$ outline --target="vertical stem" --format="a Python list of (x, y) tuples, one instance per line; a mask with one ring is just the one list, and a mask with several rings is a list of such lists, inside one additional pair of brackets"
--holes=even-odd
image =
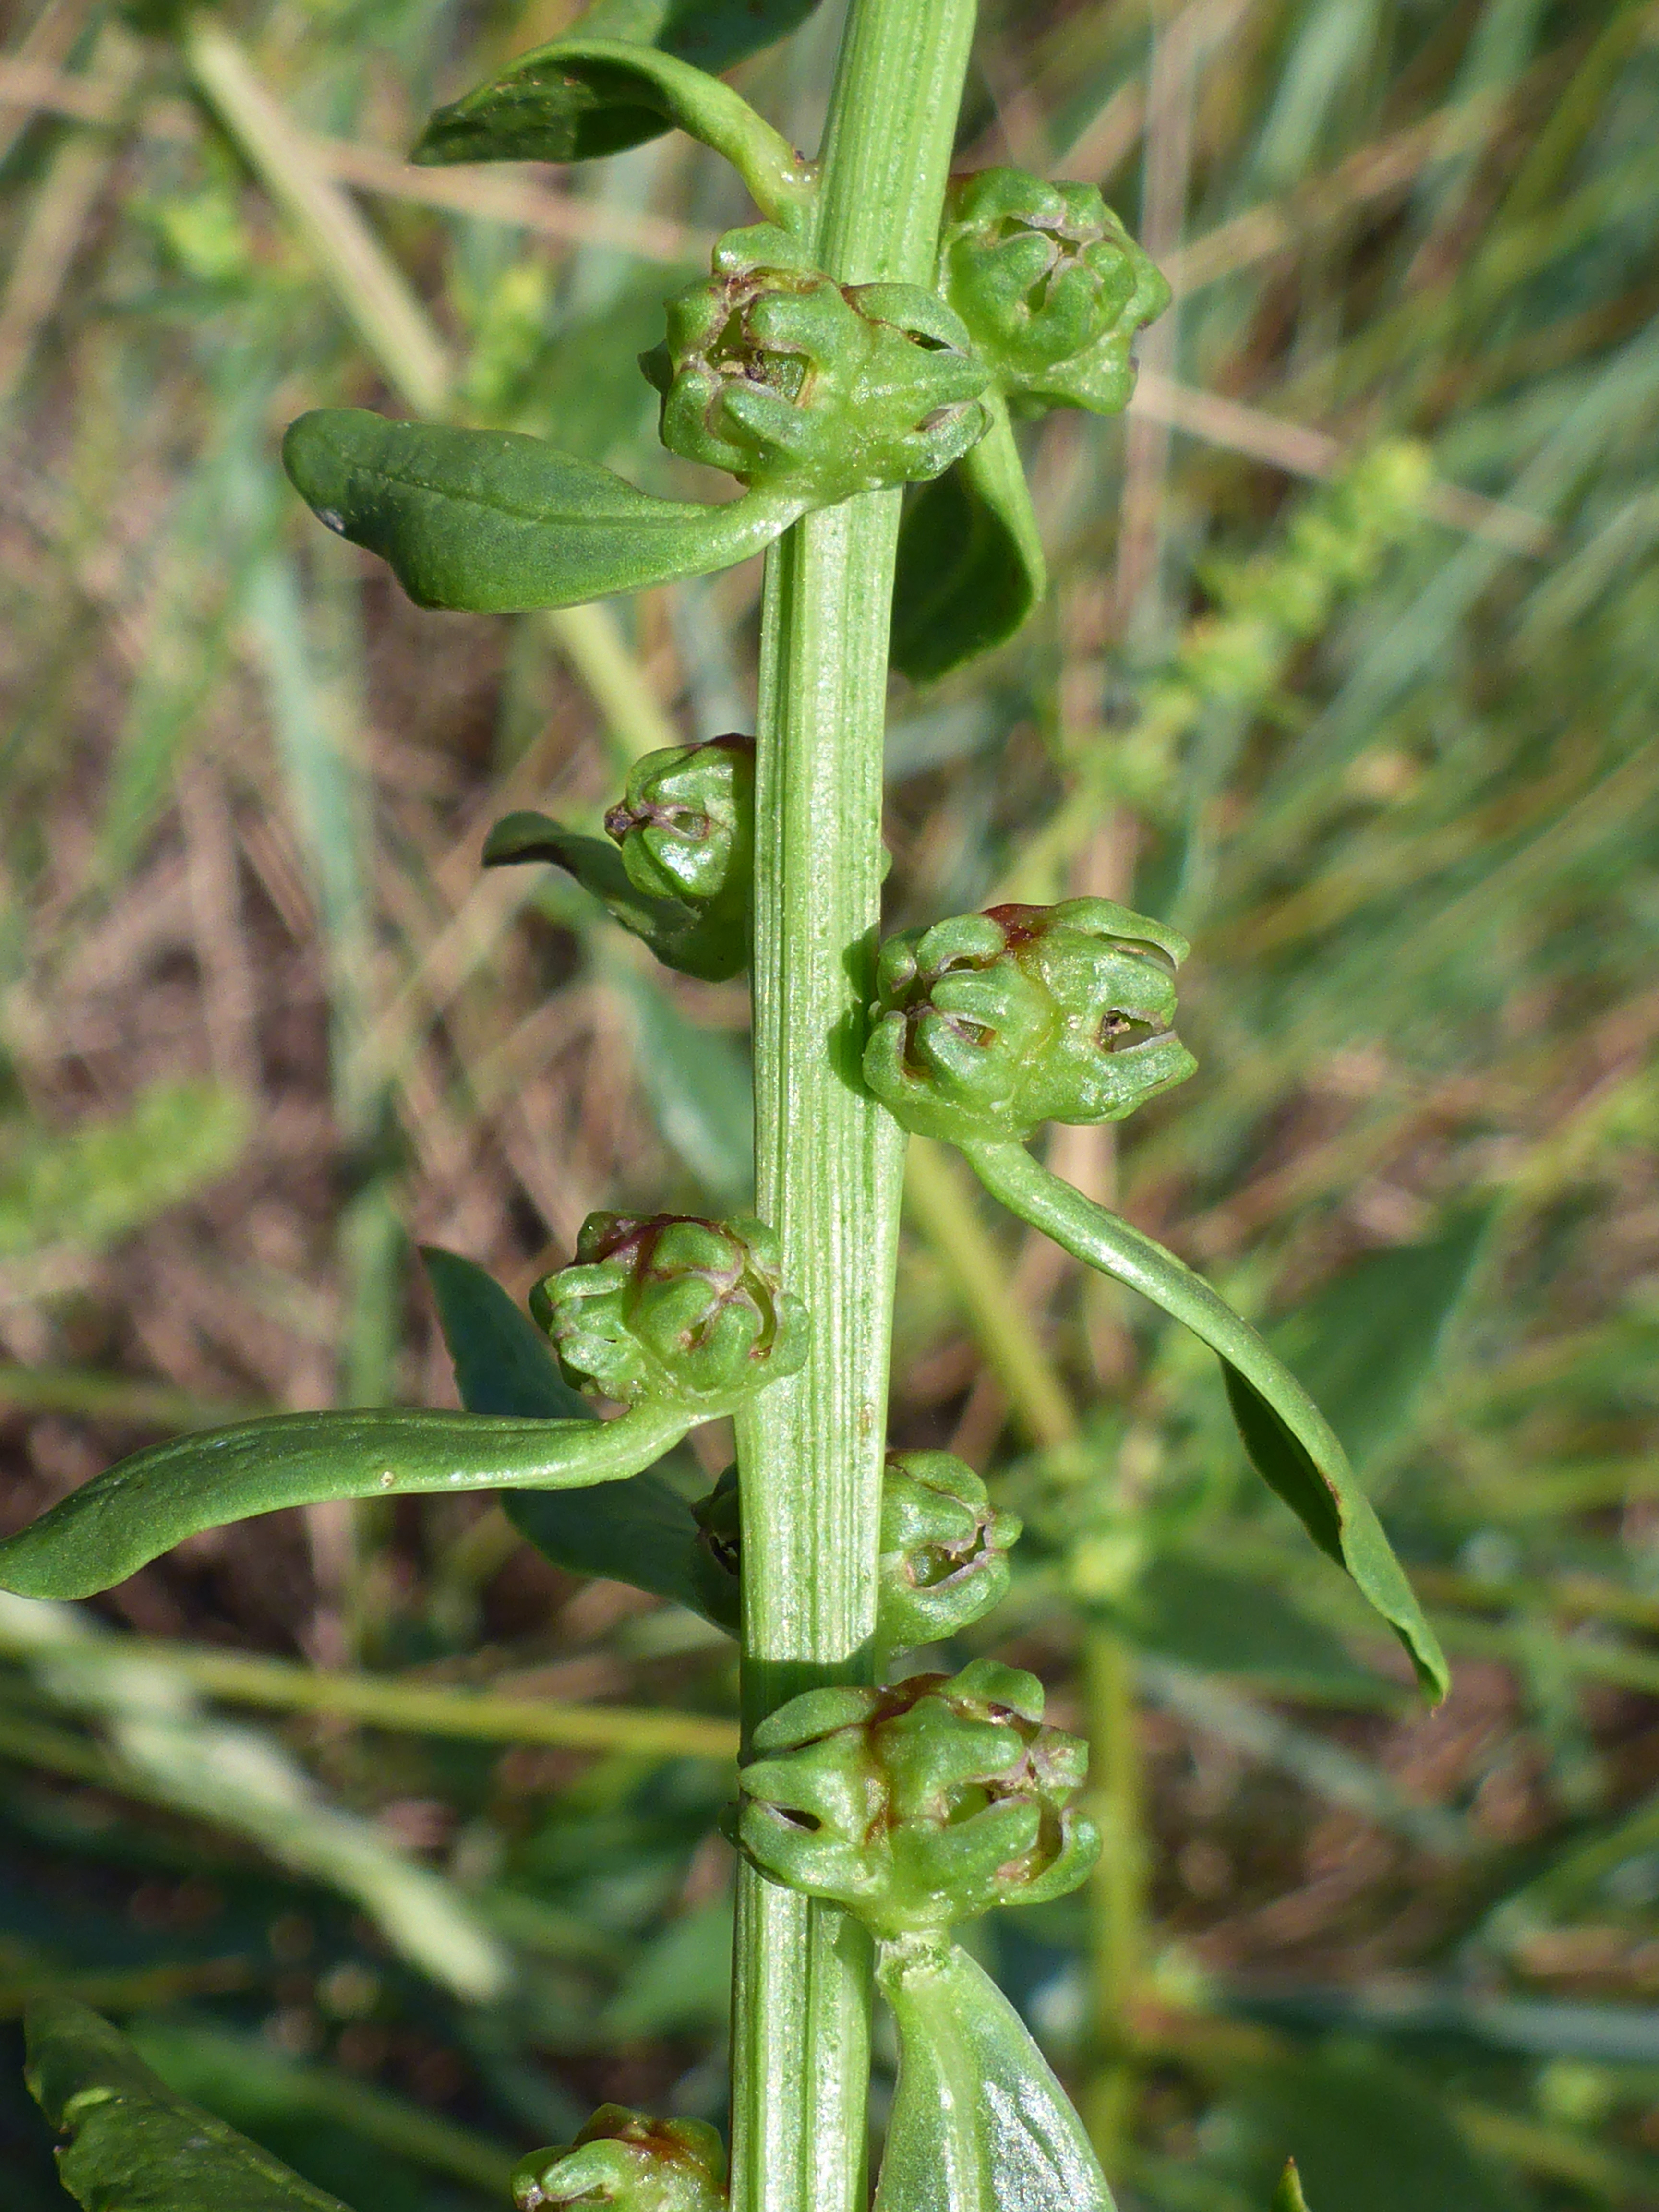
[[(827, 1680), (870, 1679), (873, 1666), (874, 1579), (902, 1137), (863, 1090), (859, 1066), (879, 910), (882, 764), (888, 641), (899, 494), (869, 495), (805, 519), (769, 556), (763, 632), (757, 810), (755, 1009), (757, 1209), (780, 1232), (787, 1277), (813, 1311), (813, 1349), (801, 1375), (766, 1392), (738, 1424), (744, 1505), (744, 1707), (747, 1728), (797, 1692)], [(746, 1871), (741, 1876), (734, 1978), (732, 2212), (862, 2212), (872, 1969), (867, 1939), (834, 1908), (802, 1899)], [(818, 264), (840, 282), (928, 282), (973, 24), (975, 0), (853, 0), (832, 96), (817, 239)]]
[(1085, 2098), (1085, 2118), (1092, 2143), (1109, 2179), (1119, 2169), (1133, 2121), (1136, 2086), (1133, 2006), (1143, 1948), (1146, 1898), (1143, 1786), (1133, 1650), (1111, 1631), (1096, 1626), (1085, 1636), (1084, 1659), (1091, 1771), (1091, 1814), (1102, 1831), (1103, 1850), (1090, 1887), (1091, 2069)]

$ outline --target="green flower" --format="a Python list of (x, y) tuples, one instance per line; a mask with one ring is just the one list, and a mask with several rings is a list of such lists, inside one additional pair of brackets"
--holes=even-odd
[(614, 2104), (600, 2107), (571, 2145), (539, 2150), (522, 2160), (514, 2169), (510, 2187), (518, 2212), (556, 2212), (556, 2208), (615, 2206), (621, 2212), (723, 2212), (727, 2202), (726, 2155), (716, 2130), (701, 2121), (684, 2119), (648, 2120)]
[(983, 436), (991, 418), (980, 399), (990, 380), (958, 318), (931, 290), (896, 283), (844, 287), (799, 262), (793, 240), (763, 225), (723, 238), (714, 252), (713, 276), (669, 300), (667, 342), (641, 358), (645, 374), (662, 396), (661, 439), (675, 454), (725, 469), (749, 485), (782, 490), (811, 507), (940, 474)]
[(1178, 933), (1106, 901), (1085, 897), (1049, 908), (1006, 905), (895, 936), (881, 946), (864, 1073), (871, 1089), (908, 1130), (954, 1141), (1021, 1141), (1045, 1120), (1084, 1124), (1121, 1120), (1149, 1097), (1191, 1075), (1196, 1063), (1170, 1028), (1176, 1011), (1175, 968), (1188, 949)]
[(598, 1212), (586, 1218), (578, 1237), (577, 1263), (544, 1279), (532, 1294), (532, 1311), (551, 1340), (567, 1380), (584, 1390), (630, 1405), (646, 1401), (694, 1405), (703, 1419), (729, 1413), (763, 1385), (795, 1371), (805, 1360), (809, 1325), (805, 1308), (781, 1285), (775, 1237), (752, 1218), (724, 1223), (665, 1214), (644, 1219)]
[(1070, 1805), (1086, 1773), (1087, 1746), (1042, 1723), (1043, 1691), (1033, 1675), (981, 1660), (954, 1677), (920, 1675), (884, 1689), (835, 1688), (811, 1692), (789, 1702), (755, 1731), (753, 1759), (742, 1770), (738, 1840), (751, 1862), (775, 1881), (841, 1904), (886, 1941), (914, 1934), (941, 1938), (952, 1923), (1004, 1903), (1034, 1903), (1064, 1893), (1082, 1880), (1099, 1852), (1098, 1832)]
[(945, 1639), (994, 1608), (1006, 1595), (1011, 1576), (1006, 1553), (1022, 1530), (1018, 1516), (994, 1510), (981, 1480), (964, 1462), (945, 1451), (917, 1451), (887, 1455), (883, 1489), (878, 1577), (878, 1641), (890, 1651)]
[[(992, 1609), (1006, 1594), (1010, 1577), (1006, 1552), (1021, 1533), (1018, 1517), (993, 1509), (982, 1482), (964, 1463), (946, 1452), (888, 1453), (884, 1465), (878, 1570), (878, 1644), (889, 1652), (943, 1639)], [(710, 1616), (736, 1627), (739, 1615), (741, 1526), (738, 1468), (723, 1473), (713, 1491), (691, 1507), (698, 1532), (694, 1572)]]
[(732, 733), (704, 743), (648, 753), (630, 771), (623, 799), (604, 817), (606, 831), (619, 845), (627, 874), (636, 890), (653, 898), (678, 902), (688, 911), (689, 923), (675, 963), (710, 981), (738, 973), (748, 963), (751, 937), (755, 744), (752, 738)]
[(755, 739), (732, 732), (708, 741), (647, 754), (631, 769), (623, 800), (606, 812), (604, 826), (621, 848), (629, 878), (641, 890), (656, 896), (678, 898), (710, 908), (729, 903), (748, 909), (752, 862)]
[(1100, 412), (1118, 412), (1127, 406), (1134, 385), (1133, 339), (1170, 303), (1170, 287), (1091, 185), (1051, 184), (1012, 168), (994, 167), (952, 180), (939, 259), (940, 290), (967, 326), (975, 349), (1006, 395), (1042, 405), (1073, 405)]

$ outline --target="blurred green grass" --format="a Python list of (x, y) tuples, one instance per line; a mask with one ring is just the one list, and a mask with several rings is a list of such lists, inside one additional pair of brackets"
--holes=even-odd
[[(1125, 2206), (1256, 2212), (1294, 2148), (1316, 2212), (1659, 2203), (1659, 1837), (1656, 877), (1659, 601), (1659, 12), (1634, 0), (1002, 0), (984, 9), (963, 154), (1100, 179), (1177, 281), (1127, 425), (1053, 416), (1029, 444), (1057, 590), (1024, 639), (933, 692), (895, 691), (890, 755), (890, 913), (904, 923), (1003, 896), (1125, 896), (1194, 934), (1183, 1019), (1202, 1073), (1125, 1133), (1060, 1132), (1058, 1163), (1215, 1275), (1321, 1389), (1434, 1610), (1459, 1675), (1443, 1713), (1417, 1715), (1339, 1583), (1244, 1479), (1206, 1364), (1040, 1245), (1016, 1243), (948, 1182), (906, 1240), (894, 1432), (963, 1449), (1033, 1523), (1000, 1641), (1109, 1747), (1114, 1679), (1139, 1698), (1110, 1802), (1143, 1837), (1145, 1887), (1013, 1917), (994, 1938), (998, 1969), (1121, 2144)], [(0, 1368), (9, 1525), (147, 1437), (236, 1408), (452, 1395), (410, 1246), (449, 1244), (522, 1290), (597, 1204), (732, 1204), (747, 1176), (744, 998), (643, 970), (569, 889), (477, 872), (486, 825), (515, 805), (595, 813), (639, 750), (743, 725), (751, 711), (757, 574), (748, 569), (563, 622), (423, 617), (295, 507), (274, 460), (281, 425), (307, 404), (455, 406), (674, 485), (629, 359), (740, 198), (702, 152), (667, 140), (579, 174), (404, 171), (422, 116), (574, 9), (281, 0), (143, 37), (88, 0), (25, 8), (0, 55)], [(287, 1845), (179, 1779), (232, 1726), (187, 1684), (201, 1645), (568, 1703), (729, 1713), (731, 1655), (689, 1617), (556, 1576), (468, 1501), (202, 1538), (92, 1610), (143, 1638), (142, 1711), (13, 1642), (0, 1671), (0, 2012), (39, 1986), (76, 1987), (139, 2025), (154, 2062), (364, 2212), (483, 2204), (510, 2152), (565, 2134), (603, 2096), (714, 2113), (721, 2100), (726, 1772), (711, 1759), (428, 1735), (303, 1707), (233, 1732), (292, 1786)], [(512, 1966), (506, 1994), (469, 2008), (374, 1901), (417, 1875)], [(743, 78), (752, 96), (812, 143), (837, 23), (834, 1)], [(23, 2212), (59, 2203), (40, 2126), (7, 2075), (0, 2126)], [(1015, 1286), (976, 1317), (962, 1298), (963, 1236)], [(249, 135), (243, 81), (279, 113), (275, 140)], [(349, 190), (375, 258), (351, 255)]]

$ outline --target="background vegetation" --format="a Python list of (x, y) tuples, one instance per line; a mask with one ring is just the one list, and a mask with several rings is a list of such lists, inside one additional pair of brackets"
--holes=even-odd
[[(889, 762), (896, 924), (1010, 896), (1126, 896), (1194, 934), (1182, 1023), (1202, 1072), (1131, 1133), (1058, 1132), (1061, 1162), (1272, 1322), (1359, 1462), (1451, 1650), (1455, 1690), (1429, 1717), (1341, 1582), (1243, 1472), (1209, 1362), (1037, 1242), (1011, 1242), (945, 1155), (915, 1146), (892, 1413), (896, 1443), (956, 1444), (1030, 1526), (997, 1648), (1050, 1683), (1052, 1717), (1093, 1736), (1098, 1808), (1123, 1845), (1085, 1897), (1007, 1918), (990, 1960), (1083, 2096), (1128, 2208), (1259, 2212), (1292, 2148), (1316, 2212), (1517, 2212), (1659, 2205), (1659, 1273), (1656, 846), (1659, 846), (1659, 8), (1636, 0), (988, 0), (964, 154), (1100, 180), (1176, 282), (1127, 424), (1050, 417), (1032, 456), (1058, 589), (1023, 641), (933, 692), (895, 688)], [(542, 429), (659, 488), (698, 488), (650, 440), (650, 392), (614, 368), (740, 205), (717, 163), (678, 139), (574, 173), (404, 169), (424, 112), (569, 20), (562, 0), (274, 0), (137, 27), (90, 0), (19, 0), (0, 64), (0, 1346), (8, 1528), (142, 1441), (267, 1407), (454, 1397), (412, 1243), (444, 1243), (524, 1290), (599, 1204), (731, 1207), (747, 1194), (745, 996), (649, 970), (573, 890), (529, 870), (479, 876), (483, 830), (514, 805), (596, 816), (639, 750), (750, 722), (757, 568), (553, 618), (426, 617), (297, 508), (275, 465), (279, 427), (307, 404), (347, 400)], [(599, 2099), (720, 2112), (731, 1857), (709, 1826), (729, 1790), (734, 1658), (711, 1629), (619, 1587), (564, 1580), (471, 1498), (279, 1517), (199, 1537), (93, 1607), (0, 1610), (0, 2015), (50, 1986), (120, 2016), (167, 2075), (366, 2212), (470, 2212)], [(830, 1), (745, 87), (814, 143), (839, 11)], [(0, 2146), (15, 2212), (64, 2203), (10, 2056), (0, 2072)]]

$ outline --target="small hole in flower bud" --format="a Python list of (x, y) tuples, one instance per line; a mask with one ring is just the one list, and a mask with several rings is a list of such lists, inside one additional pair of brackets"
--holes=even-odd
[(815, 1834), (820, 1832), (823, 1823), (815, 1816), (801, 1809), (771, 1804), (765, 1808), (780, 1824), (809, 1834)]
[(1160, 967), (1172, 977), (1176, 972), (1176, 963), (1173, 957), (1162, 947), (1149, 942), (1128, 939), (1113, 939), (1115, 948), (1137, 957), (1147, 960)]
[(960, 1825), (984, 1812), (993, 1801), (991, 1794), (985, 1787), (969, 1784), (952, 1790), (947, 1794), (945, 1802), (945, 1825), (950, 1826)]
[(1133, 1017), (1119, 1010), (1112, 1010), (1106, 1014), (1100, 1025), (1099, 1038), (1101, 1048), (1109, 1054), (1129, 1049), (1164, 1033), (1162, 1024)]

